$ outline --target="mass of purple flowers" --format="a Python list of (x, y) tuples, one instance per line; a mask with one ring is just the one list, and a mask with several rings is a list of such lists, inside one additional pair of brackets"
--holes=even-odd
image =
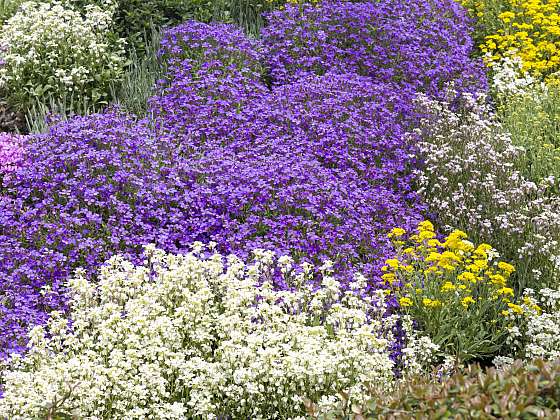
[(189, 22), (166, 32), (160, 48), (168, 69), (149, 105), (151, 118), (139, 120), (114, 109), (98, 115), (79, 117), (53, 126), (48, 134), (33, 136), (26, 142), (25, 163), (14, 170), (0, 188), (0, 345), (3, 353), (22, 350), (28, 326), (46, 321), (49, 310), (65, 308), (64, 282), (75, 269), (83, 268), (90, 273), (116, 252), (139, 262), (144, 244), (153, 243), (169, 252), (185, 252), (193, 241), (216, 242), (219, 250), (245, 256), (254, 248), (265, 248), (292, 255), (297, 261), (319, 262), (331, 258), (343, 282), (359, 270), (367, 276), (373, 289), (380, 286), (380, 267), (392, 250), (386, 235), (393, 226), (411, 227), (421, 219), (424, 208), (414, 192), (411, 169), (417, 164), (413, 145), (405, 141), (405, 133), (413, 128), (417, 118), (411, 104), (416, 91), (441, 95), (447, 81), (469, 90), (485, 83), (479, 64), (468, 59), (471, 46), (466, 15), (450, 0), (379, 1), (360, 3), (333, 2), (318, 6), (290, 7), (272, 14), (261, 45), (230, 25)]
[(444, 93), (446, 85), (452, 83), (456, 91), (477, 91), (484, 85), (483, 66), (470, 58), (473, 44), (470, 34), (470, 22), (465, 9), (455, 0), (404, 1), (400, 0), (379, 0), (358, 3), (323, 2), (320, 7), (291, 5), (270, 14), (269, 24), (263, 31), (263, 42), (266, 48), (266, 57), (274, 83), (283, 84), (310, 73), (321, 75), (328, 71), (363, 75), (379, 82), (394, 82), (404, 87), (425, 92), (438, 98)]

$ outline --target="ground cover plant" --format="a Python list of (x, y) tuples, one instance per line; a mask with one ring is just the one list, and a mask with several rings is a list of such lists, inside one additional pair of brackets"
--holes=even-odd
[[(167, 254), (152, 247), (147, 249), (146, 265), (136, 266), (120, 258), (114, 258), (101, 270), (99, 285), (90, 284), (82, 273), (71, 281), (72, 327), (61, 317), (52, 317), (47, 330), (37, 327), (33, 332), (34, 349), (6, 378), (8, 391), (0, 402), (0, 415), (17, 418), (65, 415), (92, 418), (147, 418), (183, 418), (223, 416), (266, 418), (303, 414), (303, 394), (320, 403), (337, 398), (333, 391), (347, 388), (358, 400), (368, 385), (387, 389), (393, 380), (393, 363), (387, 350), (392, 342), (391, 327), (397, 318), (384, 316), (386, 310), (382, 292), (376, 296), (365, 294), (365, 277), (358, 276), (348, 292), (343, 292), (327, 266), (320, 288), (309, 287), (314, 271), (310, 268), (299, 274), (294, 273), (291, 257), (280, 257), (276, 262), (271, 252), (257, 252), (255, 261), (247, 266), (233, 255), (226, 258), (213, 252), (204, 252), (199, 243), (193, 253), (182, 256)], [(293, 286), (293, 290), (275, 291), (272, 282), (275, 269), (281, 270), (286, 282)]]
[[(16, 74), (42, 44), (62, 69), (80, 68), (73, 86), (85, 83), (80, 101), (67, 103), (68, 87), (34, 96), (30, 122), (34, 135), (0, 134), (0, 415), (7, 418), (279, 418), (377, 416), (485, 414), (509, 418), (517, 415), (554, 416), (555, 410), (560, 258), (560, 186), (558, 182), (558, 89), (554, 80), (555, 14), (547, 3), (494, 2), (486, 8), (450, 0), (282, 2), (231, 0), (219, 2), (149, 2), (138, 7), (130, 1), (69, 1), (24, 3), (2, 27), (1, 74)], [(62, 39), (48, 40), (41, 25), (34, 27), (38, 10), (52, 15), (58, 26), (67, 15), (76, 34), (91, 19), (88, 31), (99, 37), (77, 39), (75, 51)], [(106, 54), (81, 64), (73, 53), (87, 50), (79, 42), (98, 44)], [(507, 30), (514, 31), (515, 45), (499, 41), (492, 56), (485, 55), (495, 34), (510, 39)], [(102, 57), (118, 61), (110, 78), (89, 65), (103, 66)], [(529, 17), (539, 28), (531, 42), (519, 35)], [(508, 392), (524, 404), (491, 404)], [(11, 55), (15, 46), (32, 40), (28, 54)], [(5, 82), (3, 96), (28, 92)], [(523, 393), (517, 382), (524, 374), (531, 389)], [(18, 39), (16, 27), (23, 21), (30, 23)], [(152, 5), (158, 10), (151, 22), (144, 18)], [(51, 66), (37, 72), (37, 81), (56, 68)], [(32, 94), (42, 82), (24, 84)], [(542, 50), (551, 54), (543, 68)], [(517, 7), (514, 20), (506, 11)]]

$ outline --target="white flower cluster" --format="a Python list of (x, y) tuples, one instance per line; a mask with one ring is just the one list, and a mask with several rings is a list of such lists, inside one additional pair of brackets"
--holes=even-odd
[(510, 339), (518, 350), (521, 357), (529, 360), (536, 359), (555, 360), (560, 358), (560, 289), (554, 289), (546, 288), (541, 290), (535, 295), (532, 289), (527, 289), (524, 293), (524, 303), (522, 306), (525, 312), (525, 317), (526, 321), (522, 328), (514, 327), (510, 328)]
[[(387, 316), (383, 292), (372, 296), (364, 293), (365, 277), (357, 275), (349, 290), (343, 292), (325, 264), (322, 285), (312, 285), (313, 266), (306, 265), (296, 271), (289, 256), (275, 260), (272, 252), (255, 251), (255, 261), (248, 266), (235, 256), (223, 257), (198, 243), (191, 254), (170, 255), (151, 247), (146, 248), (147, 261), (140, 267), (115, 256), (101, 269), (98, 284), (89, 283), (81, 273), (71, 280), (71, 323), (55, 314), (46, 328), (36, 326), (32, 331), (29, 351), (25, 357), (13, 357), (3, 375), (4, 396), (0, 401), (0, 418), (22, 419), (65, 415), (91, 419), (112, 418), (141, 419), (218, 418), (297, 418), (305, 413), (304, 403), (307, 399), (327, 408), (340, 401), (339, 393), (344, 392), (355, 402), (369, 389), (388, 389), (393, 382), (393, 363), (389, 356), (396, 316)], [(275, 275), (284, 276), (292, 291), (276, 291), (271, 283)], [(429, 343), (421, 343), (422, 358), (430, 358), (426, 353)], [(406, 359), (415, 366), (413, 350), (408, 350)]]
[(560, 197), (554, 194), (560, 180), (550, 176), (538, 184), (530, 181), (517, 169), (523, 167), (524, 149), (513, 145), (509, 136), (503, 129), (482, 98), (466, 98), (465, 110), (457, 113), (450, 109), (450, 105), (420, 96), (418, 100), (419, 109), (425, 116), (420, 125), (411, 135), (416, 140), (424, 161), (422, 169), (417, 173), (420, 191), (433, 213), (437, 214), (446, 229), (457, 228), (473, 232), (474, 241), (491, 243), (505, 258), (518, 260), (517, 268), (519, 287), (554, 283), (560, 271)]
[(545, 84), (532, 76), (528, 73), (523, 71), (523, 63), (521, 57), (514, 54), (504, 57), (499, 61), (492, 64), (492, 80), (491, 84), (497, 95), (505, 97), (516, 95), (524, 95), (534, 93), (546, 93), (547, 89)]
[(121, 77), (125, 63), (124, 40), (113, 41), (110, 33), (112, 22), (112, 9), (104, 10), (94, 5), (87, 6), (85, 16), (74, 10), (58, 2), (31, 2), (22, 3), (17, 13), (6, 22), (0, 31), (0, 57), (2, 64), (0, 68), (0, 89), (4, 90), (18, 103), (29, 104), (32, 100), (41, 99), (48, 104), (48, 99), (60, 100), (64, 98), (94, 102), (100, 101), (107, 95), (110, 82)]

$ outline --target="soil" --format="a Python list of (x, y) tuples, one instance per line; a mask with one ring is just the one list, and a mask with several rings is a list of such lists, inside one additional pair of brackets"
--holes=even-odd
[(24, 135), (27, 131), (24, 115), (20, 112), (16, 112), (4, 99), (0, 97), (0, 132), (23, 133)]

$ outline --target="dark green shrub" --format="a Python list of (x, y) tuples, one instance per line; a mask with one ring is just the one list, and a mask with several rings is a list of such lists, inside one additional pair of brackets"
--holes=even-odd
[(538, 361), (529, 363), (518, 361), (511, 366), (502, 370), (491, 368), (484, 370), (478, 366), (472, 365), (440, 381), (432, 377), (417, 377), (404, 381), (391, 395), (371, 395), (369, 401), (360, 406), (346, 407), (342, 406), (325, 417), (314, 416), (314, 405), (308, 404), (308, 412), (313, 418), (336, 419), (363, 419), (367, 418), (386, 419), (522, 419), (536, 418), (560, 419), (560, 360), (553, 362)]
[(152, 28), (160, 28), (166, 26), (172, 26), (191, 19), (206, 22), (211, 20), (214, 14), (216, 0), (64, 0), (69, 4), (81, 10), (88, 4), (97, 4), (106, 8), (115, 6), (114, 23), (114, 29), (117, 34), (128, 41), (128, 50), (134, 49), (139, 57), (145, 53), (145, 44), (151, 40)]

